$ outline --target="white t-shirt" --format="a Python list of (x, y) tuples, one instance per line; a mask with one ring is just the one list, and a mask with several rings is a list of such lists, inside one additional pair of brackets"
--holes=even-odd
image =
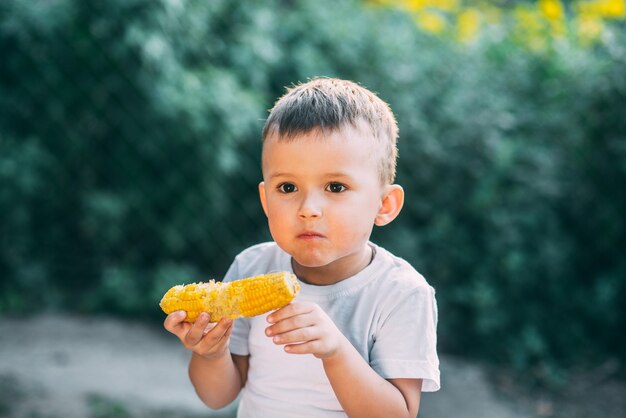
[[(423, 378), (422, 391), (436, 391), (440, 388), (439, 362), (436, 350), (437, 311), (434, 290), (407, 262), (370, 242), (375, 252), (372, 262), (359, 273), (334, 285), (316, 286), (300, 282), (301, 290), (295, 301), (307, 301), (316, 303), (322, 308), (375, 371), (384, 378)], [(230, 343), (230, 353), (249, 356), (249, 370), (238, 413), (238, 418), (346, 417), (324, 372), (321, 360), (312, 355), (287, 354), (281, 345), (276, 345), (264, 334), (267, 326), (266, 315), (235, 320)], [(250, 247), (237, 256), (223, 280), (228, 281), (276, 271), (292, 271), (291, 257), (272, 241)]]

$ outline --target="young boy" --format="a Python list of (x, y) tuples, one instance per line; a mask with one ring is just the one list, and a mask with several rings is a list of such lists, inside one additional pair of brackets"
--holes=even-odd
[(439, 364), (436, 348), (437, 311), (433, 288), (408, 263), (369, 241), (374, 225), (382, 226), (391, 222), (401, 210), (404, 198), (403, 188), (393, 183), (395, 177), (397, 124), (389, 107), (373, 93), (352, 82), (335, 79), (314, 79), (289, 90), (274, 106), (263, 130), (262, 170), (264, 179), (259, 186), (260, 199), (274, 241), (253, 246), (237, 256), (224, 279), (228, 281), (274, 271), (293, 271), (301, 283), (301, 292), (294, 302), (270, 314), (209, 325), (207, 315), (203, 313), (194, 325), (184, 322), (185, 312), (171, 313), (165, 321), (165, 328), (176, 335), (192, 353), (188, 373), (198, 395), (209, 407), (220, 408), (232, 402), (243, 389), (237, 417), (279, 418), (284, 417), (416, 417), (422, 392), (439, 390)]

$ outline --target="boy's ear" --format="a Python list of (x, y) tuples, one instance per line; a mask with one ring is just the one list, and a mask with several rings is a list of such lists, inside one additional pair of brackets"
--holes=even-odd
[(400, 185), (395, 184), (387, 186), (378, 212), (374, 223), (378, 226), (383, 226), (388, 224), (394, 220), (397, 217), (401, 210), (404, 202), (404, 190)]
[(267, 217), (267, 208), (265, 190), (264, 182), (260, 182), (258, 186), (259, 194), (260, 199), (263, 210)]

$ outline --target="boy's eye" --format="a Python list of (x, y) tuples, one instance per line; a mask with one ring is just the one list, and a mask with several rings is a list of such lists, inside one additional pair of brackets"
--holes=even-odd
[(327, 190), (332, 193), (340, 193), (346, 190), (347, 190), (346, 186), (340, 183), (338, 183), (332, 182), (334, 183), (330, 183), (327, 187)]
[(295, 185), (291, 183), (283, 183), (278, 186), (278, 190), (283, 193), (292, 193), (296, 191), (297, 189)]

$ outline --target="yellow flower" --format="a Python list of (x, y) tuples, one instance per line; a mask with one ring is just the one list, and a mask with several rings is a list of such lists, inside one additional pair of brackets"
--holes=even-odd
[(404, 0), (404, 6), (407, 10), (414, 11), (418, 11), (424, 8), (427, 4), (428, 3), (424, 0)]
[(447, 22), (439, 13), (433, 12), (426, 10), (419, 13), (416, 17), (417, 24), (423, 29), (429, 32), (437, 34), (441, 33), (445, 30)]
[(458, 9), (459, 5), (459, 0), (426, 0), (427, 6), (433, 7), (432, 8), (450, 12)]
[(559, 0), (540, 0), (538, 4), (539, 9), (549, 24), (551, 35), (554, 37), (564, 36), (565, 32), (565, 15), (563, 6)]
[(560, 20), (564, 18), (564, 10), (562, 5), (559, 0), (540, 0), (538, 5), (540, 10), (546, 18), (550, 21), (555, 21)]
[(460, 13), (458, 17), (458, 39), (462, 42), (470, 42), (475, 38), (479, 31), (481, 18), (480, 13), (477, 9), (469, 8)]
[(596, 0), (594, 1), (585, 1), (581, 2), (576, 5), (579, 14), (586, 16), (591, 16), (615, 19), (620, 19), (626, 17), (626, 0)]
[(626, 0), (604, 0), (601, 6), (603, 15), (608, 18), (612, 18), (617, 19), (626, 17)]
[(579, 38), (582, 44), (587, 45), (591, 43), (599, 38), (604, 28), (601, 18), (588, 15), (582, 15), (578, 17), (575, 23), (576, 31)]

